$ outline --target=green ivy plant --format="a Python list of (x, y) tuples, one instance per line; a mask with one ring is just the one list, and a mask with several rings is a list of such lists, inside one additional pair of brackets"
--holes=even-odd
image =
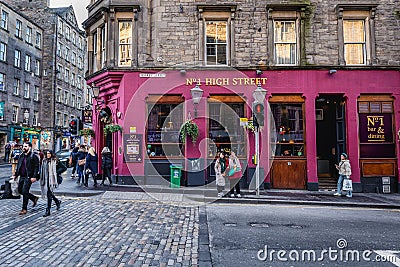
[(104, 131), (104, 135), (107, 135), (109, 133), (113, 133), (118, 131), (122, 132), (122, 127), (120, 125), (116, 124), (107, 124), (106, 126), (105, 124)]
[(192, 120), (188, 120), (181, 126), (180, 131), (180, 136), (183, 143), (185, 143), (187, 136), (190, 136), (192, 140), (192, 141), (194, 145), (199, 135), (199, 129), (196, 123)]
[(95, 134), (94, 130), (89, 128), (85, 128), (85, 129), (79, 131), (79, 135), (82, 136), (89, 136), (94, 137), (95, 135)]

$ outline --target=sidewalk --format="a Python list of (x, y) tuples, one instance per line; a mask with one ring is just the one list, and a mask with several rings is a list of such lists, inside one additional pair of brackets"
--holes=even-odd
[[(141, 187), (133, 185), (123, 185), (103, 186), (93, 187), (93, 180), (89, 181), (89, 189), (76, 184), (76, 179), (71, 179), (68, 175), (64, 175), (64, 180), (60, 187), (56, 192), (57, 195), (73, 197), (86, 197), (97, 196), (110, 199), (143, 200), (153, 199), (165, 202), (185, 202), (190, 201), (198, 204), (215, 202), (221, 203), (260, 204), (312, 205), (333, 206), (358, 207), (394, 209), (400, 209), (400, 193), (387, 194), (367, 193), (354, 193), (352, 198), (334, 196), (332, 191), (281, 190), (261, 190), (258, 198), (254, 191), (242, 190), (242, 198), (231, 198), (229, 197), (217, 198), (217, 193), (215, 188), (211, 187), (204, 187), (200, 189), (196, 187), (166, 188), (162, 188), (154, 186), (149, 186)], [(31, 188), (31, 192), (37, 195), (41, 195), (39, 183), (34, 183)]]

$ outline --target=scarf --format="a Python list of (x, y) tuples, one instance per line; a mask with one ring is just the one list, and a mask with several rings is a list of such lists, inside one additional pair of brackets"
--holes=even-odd
[(56, 160), (52, 159), (48, 160), (49, 159), (44, 159), (41, 166), (40, 177), (40, 181), (42, 196), (45, 197), (47, 196), (47, 191), (49, 187), (52, 193), (54, 190), (58, 185), (57, 180), (57, 176), (56, 167), (57, 163)]

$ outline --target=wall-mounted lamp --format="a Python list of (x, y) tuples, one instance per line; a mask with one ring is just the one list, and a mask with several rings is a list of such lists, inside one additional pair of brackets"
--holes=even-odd
[(262, 70), (257, 69), (256, 71), (256, 75), (258, 75), (259, 76), (263, 74)]
[(100, 87), (95, 85), (94, 81), (89, 88), (90, 88), (92, 97), (95, 99), (97, 104), (104, 104), (104, 100), (99, 100), (99, 101), (97, 100), (99, 96), (100, 92)]
[(24, 124), (29, 124), (29, 119), (30, 115), (29, 113), (29, 109), (25, 109), (23, 116), (24, 118)]
[(335, 69), (330, 69), (329, 72), (330, 75), (334, 74), (338, 71)]
[(179, 9), (179, 13), (183, 13), (183, 6), (184, 5), (180, 4)]
[(199, 85), (198, 83), (195, 87), (190, 90), (194, 105), (194, 116), (196, 119), (197, 115), (197, 106), (199, 103), (203, 94), (203, 90), (199, 87)]

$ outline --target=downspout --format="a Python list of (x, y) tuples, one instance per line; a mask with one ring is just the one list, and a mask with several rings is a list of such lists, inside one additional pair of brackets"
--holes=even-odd
[(148, 12), (148, 16), (147, 14), (148, 20), (147, 18), (148, 23), (147, 28), (147, 40), (146, 45), (147, 43), (146, 49), (146, 53), (148, 57), (147, 56), (146, 61), (151, 62), (155, 61), (154, 60), (152, 56), (151, 49), (152, 51), (152, 19), (153, 9), (152, 5), (153, 1), (151, 0), (147, 0)]
[[(58, 33), (58, 26), (56, 22), (54, 22), (54, 33), (55, 31), (54, 38), (53, 53), (54, 57), (53, 64), (53, 151), (55, 151), (56, 145), (56, 136), (55, 132), (56, 122), (56, 103), (57, 83), (57, 49), (58, 45), (57, 41)], [(58, 21), (57, 15), (55, 18)]]

